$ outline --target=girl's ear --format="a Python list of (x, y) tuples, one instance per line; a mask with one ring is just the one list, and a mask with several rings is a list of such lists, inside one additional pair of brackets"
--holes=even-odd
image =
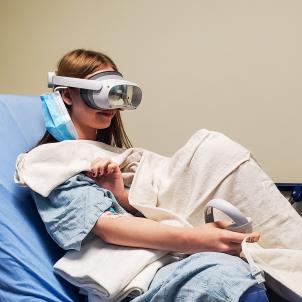
[(70, 88), (65, 88), (67, 89), (62, 89), (61, 92), (61, 96), (65, 104), (71, 106), (73, 102), (72, 99), (70, 91)]

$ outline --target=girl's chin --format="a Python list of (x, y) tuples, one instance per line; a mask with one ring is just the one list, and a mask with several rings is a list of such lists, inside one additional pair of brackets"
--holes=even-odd
[(102, 122), (104, 123), (100, 123), (96, 125), (96, 128), (99, 129), (104, 129), (108, 128), (111, 124), (110, 122), (106, 123)]

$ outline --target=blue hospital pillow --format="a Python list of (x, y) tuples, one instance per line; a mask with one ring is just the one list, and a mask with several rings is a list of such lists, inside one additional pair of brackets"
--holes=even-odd
[(39, 98), (30, 96), (0, 95), (0, 156), (1, 160), (0, 169), (0, 301), (10, 302), (31, 301), (81, 302), (85, 301), (84, 297), (78, 294), (78, 289), (68, 283), (59, 276), (54, 274), (53, 265), (65, 253), (52, 240), (46, 231), (45, 227), (40, 218), (28, 189), (17, 186), (13, 180), (16, 158), (18, 154), (28, 150), (41, 138), (45, 130), (43, 122)]

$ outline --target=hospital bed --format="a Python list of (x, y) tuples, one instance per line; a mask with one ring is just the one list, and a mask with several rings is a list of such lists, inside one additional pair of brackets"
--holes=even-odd
[[(79, 294), (77, 288), (71, 285), (54, 273), (52, 267), (55, 262), (64, 255), (64, 251), (57, 246), (48, 235), (35, 207), (28, 190), (15, 185), (13, 179), (16, 156), (20, 153), (27, 151), (41, 138), (45, 130), (42, 117), (39, 97), (35, 96), (0, 95), (0, 153), (1, 157), (0, 176), (0, 302), (34, 301), (71, 302), (82, 302), (86, 300)], [(302, 200), (302, 184), (278, 184), (280, 190), (286, 191), (295, 202)], [(283, 301), (270, 291), (271, 301)]]

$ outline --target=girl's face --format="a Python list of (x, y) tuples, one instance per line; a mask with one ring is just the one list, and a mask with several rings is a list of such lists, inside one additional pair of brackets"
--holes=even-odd
[[(82, 99), (80, 95), (80, 89), (76, 88), (69, 88), (62, 90), (62, 97), (64, 101), (70, 108), (69, 113), (72, 120), (77, 131), (79, 139), (96, 140), (96, 133), (97, 129), (104, 129), (109, 127), (112, 119), (116, 113), (117, 110), (99, 110), (88, 107)], [(112, 68), (105, 68), (107, 69), (102, 69), (102, 71), (112, 71)]]

